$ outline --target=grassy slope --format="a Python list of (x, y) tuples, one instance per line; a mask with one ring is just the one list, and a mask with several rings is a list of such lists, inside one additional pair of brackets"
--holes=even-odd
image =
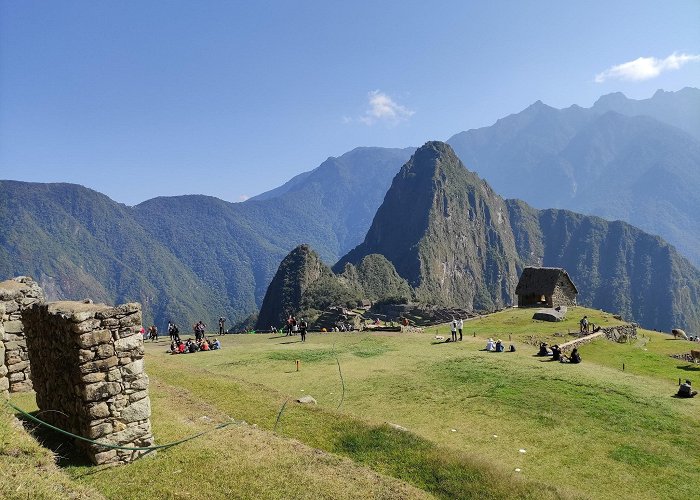
[[(691, 344), (669, 340), (652, 332), (643, 332), (653, 340), (643, 339), (635, 345), (616, 345), (604, 340), (582, 347), (584, 363), (577, 366), (547, 362), (532, 356), (537, 349), (520, 341), (533, 336), (555, 342), (568, 341), (567, 330), (576, 331), (579, 317), (585, 312), (595, 324), (610, 325), (617, 323), (610, 315), (580, 308), (572, 310), (566, 323), (545, 323), (530, 321), (531, 311), (512, 310), (468, 323), (465, 331), (478, 337), (467, 336), (463, 344), (432, 344), (434, 333), (446, 334), (445, 326), (419, 335), (311, 335), (308, 345), (262, 336), (245, 336), (225, 339), (236, 344), (227, 362), (204, 356), (176, 360), (194, 364), (210, 372), (248, 380), (291, 395), (312, 394), (324, 408), (334, 409), (341, 399), (341, 386), (332, 345), (338, 352), (347, 391), (341, 411), (377, 424), (387, 421), (400, 424), (436, 445), (469, 454), (484, 463), (493, 463), (505, 471), (521, 468), (523, 476), (597, 497), (610, 497), (633, 494), (638, 498), (679, 497), (690, 494), (690, 485), (700, 480), (695, 465), (700, 459), (700, 449), (687, 437), (699, 431), (698, 400), (685, 401), (671, 398), (679, 376), (693, 376), (699, 369), (667, 357), (668, 352), (687, 352)], [(484, 338), (491, 336), (507, 339), (510, 333), (519, 350), (515, 353), (494, 354), (483, 352)], [(301, 372), (294, 372), (294, 359), (301, 359)], [(281, 423), (283, 431), (288, 424), (283, 416)]]
[[(230, 417), (257, 424), (232, 426), (126, 467), (101, 470), (76, 464), (67, 468), (76, 489), (90, 488), (110, 497), (160, 496), (263, 497), (418, 497), (425, 494), (404, 482), (442, 497), (554, 497), (576, 493), (597, 498), (687, 498), (693, 496), (692, 484), (700, 484), (700, 448), (693, 437), (700, 430), (699, 401), (671, 398), (679, 376), (697, 379), (700, 369), (668, 357), (668, 353), (688, 351), (691, 344), (650, 332), (635, 345), (617, 345), (604, 340), (582, 347), (582, 365), (562, 365), (531, 356), (537, 349), (521, 341), (532, 336), (563, 342), (556, 332), (574, 331), (583, 309), (574, 309), (566, 323), (550, 324), (530, 321), (531, 311), (510, 310), (467, 323), (464, 343), (435, 345), (434, 334), (446, 334), (446, 326), (418, 334), (312, 334), (304, 345), (291, 338), (264, 335), (226, 336), (223, 351), (176, 357), (163, 354), (165, 343), (147, 345), (147, 368), (152, 380), (153, 426), (160, 444), (209, 427)], [(498, 354), (481, 351), (486, 336), (506, 338), (511, 334), (518, 352)], [(289, 402), (279, 420), (276, 436), (269, 432), (285, 399), (311, 393), (320, 404), (312, 409)], [(615, 320), (600, 312), (585, 310), (595, 324), (614, 324)], [(17, 460), (3, 453), (1, 464), (16, 467)], [(383, 422), (399, 423), (412, 433), (398, 432)], [(342, 370), (345, 390), (343, 395), (336, 356)], [(301, 359), (301, 370), (296, 373), (294, 360)], [(185, 478), (205, 474), (207, 481)]]
[[(104, 498), (101, 494), (88, 487), (74, 483), (64, 472), (56, 466), (54, 456), (51, 451), (41, 446), (26, 433), (20, 430), (21, 426), (15, 419), (10, 408), (0, 403), (0, 499), (53, 498), (90, 499)], [(28, 405), (33, 403), (33, 397), (25, 395), (16, 397), (16, 404)]]

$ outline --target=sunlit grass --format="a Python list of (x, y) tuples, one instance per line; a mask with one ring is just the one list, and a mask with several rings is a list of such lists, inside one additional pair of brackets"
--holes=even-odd
[[(61, 481), (77, 491), (95, 491), (111, 498), (171, 497), (244, 498), (416, 498), (429, 494), (445, 498), (571, 497), (614, 498), (690, 498), (696, 494), (694, 485), (700, 484), (700, 446), (695, 438), (700, 430), (699, 401), (673, 398), (678, 378), (699, 378), (700, 366), (670, 358), (668, 354), (687, 352), (694, 344), (644, 330), (633, 344), (615, 344), (602, 339), (582, 347), (582, 365), (559, 364), (535, 356), (537, 339), (561, 342), (574, 338), (580, 316), (586, 313), (594, 323), (606, 326), (619, 323), (607, 313), (579, 308), (570, 310), (566, 323), (544, 323), (531, 320), (532, 310), (509, 310), (466, 323), (464, 342), (441, 343), (433, 337), (450, 333), (445, 325), (418, 333), (361, 333), (310, 334), (305, 344), (299, 338), (274, 335), (224, 336), (222, 351), (173, 356), (166, 353), (167, 342), (147, 343), (146, 366), (151, 382), (154, 433), (159, 444), (176, 440), (233, 418), (236, 424), (124, 467), (103, 469), (72, 463)], [(497, 337), (518, 347), (515, 353), (491, 353), (482, 351), (487, 337)], [(293, 401), (303, 395), (313, 395), (319, 406), (302, 406)], [(32, 400), (25, 395), (17, 400), (32, 410)], [(14, 441), (16, 433), (4, 431)]]

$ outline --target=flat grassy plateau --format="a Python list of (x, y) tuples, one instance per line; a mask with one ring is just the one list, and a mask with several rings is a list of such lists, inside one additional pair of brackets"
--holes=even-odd
[[(39, 430), (36, 439), (52, 447), (59, 459), (56, 467), (51, 450), (40, 446), (13, 422), (12, 411), (2, 405), (0, 424), (0, 498), (467, 498), (693, 498), (700, 484), (700, 398), (686, 400), (673, 398), (679, 379), (691, 378), (700, 387), (700, 366), (671, 358), (669, 354), (686, 352), (699, 345), (642, 329), (636, 342), (619, 345), (602, 338), (580, 348), (583, 360), (581, 365), (561, 364), (535, 356), (539, 339), (558, 344), (574, 338), (579, 318), (586, 314), (593, 323), (608, 326), (618, 323), (610, 314), (578, 307), (569, 310), (566, 322), (548, 323), (531, 320), (533, 310), (512, 309), (466, 322), (463, 342), (443, 343), (434, 336), (449, 337), (449, 326), (431, 327), (419, 333), (310, 333), (305, 344), (299, 338), (268, 334), (224, 336), (221, 351), (172, 356), (166, 353), (168, 339), (146, 343), (146, 370), (151, 379), (152, 425), (159, 445), (235, 420), (235, 424), (119, 468), (92, 467), (75, 454), (71, 445)], [(488, 336), (516, 346), (517, 352), (493, 353), (483, 351)], [(32, 395), (15, 395), (11, 401), (28, 410), (37, 410)], [(302, 405), (294, 401), (305, 394), (313, 396), (319, 405)]]

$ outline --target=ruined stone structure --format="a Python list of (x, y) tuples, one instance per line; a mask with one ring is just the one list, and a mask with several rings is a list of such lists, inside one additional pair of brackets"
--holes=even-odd
[(583, 336), (579, 338), (560, 345), (561, 350), (565, 352), (571, 350), (575, 347), (579, 347), (602, 337), (615, 342), (625, 342), (637, 338), (637, 326), (634, 324), (625, 324), (611, 327), (605, 327), (598, 329), (594, 333)]
[[(144, 371), (143, 358), (143, 339), (140, 333), (142, 318), (140, 304), (131, 303), (114, 307), (89, 303), (73, 302), (57, 302), (34, 306), (22, 313), (37, 403), (43, 419), (60, 428), (81, 436), (101, 442), (128, 447), (147, 447), (153, 444), (150, 420), (149, 380)], [(129, 462), (144, 452), (112, 449), (82, 441), (77, 441), (95, 464), (113, 464)]]
[(32, 390), (31, 371), (22, 317), (24, 312), (33, 305), (44, 302), (44, 295), (38, 284), (32, 278), (21, 276), (10, 280), (0, 282), (0, 392), (6, 396), (8, 392), (23, 392)]
[(559, 306), (575, 306), (577, 291), (576, 287), (566, 271), (560, 268), (528, 267), (523, 270), (515, 291), (518, 297), (518, 307), (539, 306), (545, 306), (551, 308)]

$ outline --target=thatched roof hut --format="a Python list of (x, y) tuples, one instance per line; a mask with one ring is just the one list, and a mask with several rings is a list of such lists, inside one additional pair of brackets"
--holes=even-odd
[(535, 267), (528, 267), (523, 270), (515, 292), (518, 296), (518, 307), (537, 306), (547, 305), (547, 307), (568, 306), (576, 306), (577, 289), (567, 272), (561, 268)]

